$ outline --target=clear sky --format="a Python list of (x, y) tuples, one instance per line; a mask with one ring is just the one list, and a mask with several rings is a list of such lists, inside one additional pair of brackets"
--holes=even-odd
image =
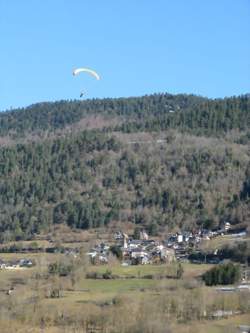
[[(89, 0), (0, 0), (0, 110), (24, 106), (37, 102), (79, 98), (80, 91), (85, 90), (87, 98), (102, 97), (135, 96), (158, 92), (181, 93), (192, 93), (212, 97), (222, 97), (250, 92), (250, 0)], [(72, 77), (72, 69), (79, 66), (94, 68), (102, 78), (99, 82), (86, 74), (76, 77)]]

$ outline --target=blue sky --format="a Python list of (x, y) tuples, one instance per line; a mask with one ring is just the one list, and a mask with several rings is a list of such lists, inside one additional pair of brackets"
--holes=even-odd
[[(22, 0), (0, 0), (0, 110), (29, 105), (36, 102), (78, 98), (81, 91), (85, 91), (88, 98), (101, 97), (135, 96), (158, 92), (181, 93), (192, 93), (212, 97), (222, 97), (250, 92), (250, 0), (174, 0)], [(72, 77), (72, 69), (79, 66), (94, 68), (103, 78), (98, 82), (87, 74), (76, 77)]]

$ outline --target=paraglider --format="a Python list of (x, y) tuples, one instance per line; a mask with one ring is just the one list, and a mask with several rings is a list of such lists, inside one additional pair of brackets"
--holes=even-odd
[(98, 80), (100, 80), (100, 76), (93, 70), (86, 68), (78, 68), (74, 70), (73, 71), (73, 75), (75, 76), (82, 72), (86, 72), (90, 74), (96, 78)]
[[(95, 78), (96, 80), (100, 80), (100, 78), (99, 74), (95, 71), (91, 69), (87, 68), (78, 68), (73, 70), (73, 76), (75, 76), (82, 72), (85, 72), (89, 74)], [(80, 94), (80, 98), (84, 96), (85, 94), (85, 93), (83, 90)]]

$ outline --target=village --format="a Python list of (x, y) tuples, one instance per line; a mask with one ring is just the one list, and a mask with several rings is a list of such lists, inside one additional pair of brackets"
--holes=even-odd
[[(96, 265), (104, 265), (109, 263), (110, 256), (112, 255), (118, 258), (123, 266), (134, 265), (161, 264), (174, 262), (200, 264), (217, 264), (222, 263), (224, 259), (222, 254), (215, 247), (212, 251), (206, 252), (203, 250), (201, 245), (217, 237), (230, 237), (240, 241), (247, 235), (247, 231), (245, 227), (237, 228), (233, 228), (227, 221), (219, 228), (215, 230), (199, 229), (192, 231), (179, 232), (169, 234), (165, 240), (161, 241), (155, 237), (150, 238), (145, 229), (141, 229), (138, 233), (137, 238), (132, 235), (128, 235), (120, 230), (113, 232), (113, 241), (98, 240), (94, 246), (86, 252), (86, 256), (90, 259), (90, 263)], [(19, 269), (32, 267), (36, 264), (35, 261), (28, 258), (29, 253), (45, 251), (49, 253), (62, 253), (69, 257), (76, 258), (79, 256), (79, 247), (73, 248), (51, 246), (45, 249), (38, 248), (32, 249), (21, 249), (21, 253), (25, 253), (24, 257), (20, 259), (15, 259), (6, 261), (0, 258), (0, 269)], [(20, 252), (12, 246), (12, 252), (16, 253)]]
[(113, 236), (115, 241), (115, 245), (110, 245), (109, 243), (101, 242), (92, 248), (87, 254), (90, 258), (92, 263), (97, 264), (104, 264), (108, 263), (110, 251), (122, 261), (122, 265), (156, 264), (165, 263), (170, 263), (174, 261), (187, 262), (198, 264), (206, 263), (207, 264), (218, 264), (224, 261), (220, 252), (216, 249), (209, 253), (206, 253), (201, 250), (200, 246), (204, 241), (208, 241), (219, 236), (226, 237), (230, 236), (240, 240), (247, 234), (246, 228), (235, 229), (231, 227), (230, 223), (226, 222), (222, 227), (215, 230), (200, 229), (193, 232), (182, 232), (170, 234), (166, 240), (162, 241), (154, 239), (150, 239), (146, 231), (142, 229), (137, 238), (131, 237), (121, 231), (116, 231)]

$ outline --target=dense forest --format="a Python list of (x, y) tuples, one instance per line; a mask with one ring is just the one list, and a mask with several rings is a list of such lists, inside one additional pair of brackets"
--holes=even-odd
[[(2, 112), (0, 115), (0, 136), (11, 136), (18, 137), (27, 135), (27, 133), (40, 130), (52, 131), (64, 128), (69, 125), (79, 122), (79, 120), (89, 115), (101, 115), (111, 117), (119, 117), (120, 124), (114, 127), (116, 131), (132, 132), (145, 130), (150, 131), (156, 131), (174, 128), (191, 132), (195, 134), (205, 135), (211, 135), (224, 133), (232, 129), (245, 130), (249, 130), (250, 124), (250, 117), (249, 113), (250, 105), (250, 100), (249, 95), (213, 100), (193, 95), (184, 95), (186, 94), (172, 95), (166, 93), (140, 97), (123, 98), (111, 99), (111, 98), (80, 101), (61, 101), (53, 103), (38, 103), (26, 108)], [(105, 128), (106, 131), (110, 130), (114, 130), (113, 126), (111, 129)]]
[[(125, 223), (130, 222), (145, 227), (152, 235), (166, 230), (181, 229), (191, 229), (197, 227), (212, 228), (227, 220), (233, 224), (250, 221), (250, 99), (248, 95), (214, 100), (192, 95), (155, 94), (143, 97), (77, 101), (63, 101), (52, 103), (39, 103), (23, 109), (7, 111), (0, 114), (0, 135), (2, 142), (0, 149), (0, 233), (1, 241), (29, 239), (35, 234), (47, 230), (54, 224), (65, 223), (72, 227), (85, 229), (107, 226), (111, 223)], [(100, 121), (100, 116), (110, 120), (95, 128), (81, 127), (82, 122), (96, 116)], [(36, 136), (36, 140), (24, 141), (28, 136), (31, 138)]]

